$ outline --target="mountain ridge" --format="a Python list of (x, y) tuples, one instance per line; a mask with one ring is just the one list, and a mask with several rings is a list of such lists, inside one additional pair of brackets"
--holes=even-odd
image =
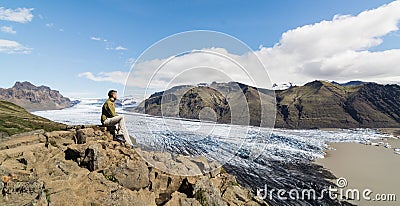
[[(217, 115), (216, 122), (229, 123), (234, 118), (224, 114), (237, 115), (231, 112), (229, 108), (224, 108), (221, 113), (221, 102), (232, 102), (235, 107), (235, 101), (239, 100), (240, 93), (245, 96), (248, 107), (248, 113), (250, 117), (249, 124), (255, 126), (274, 126), (280, 128), (308, 129), (313, 128), (357, 128), (400, 127), (400, 85), (384, 85), (368, 82), (356, 82), (343, 85), (320, 80), (316, 80), (301, 86), (293, 86), (284, 90), (273, 90), (258, 88), (235, 82), (223, 83), (214, 83), (209, 86), (182, 86), (174, 87), (166, 91), (155, 93), (141, 103), (135, 111), (157, 116), (161, 116), (161, 102), (168, 103), (162, 106), (176, 104), (185, 105), (184, 110), (189, 112), (180, 113), (181, 109), (173, 114), (168, 112), (168, 107), (163, 111), (162, 115), (195, 119), (199, 119), (200, 111), (206, 107), (211, 108)], [(201, 94), (211, 91), (213, 97), (217, 96), (220, 100), (218, 104), (205, 105), (192, 103), (208, 101), (209, 97)], [(162, 100), (164, 96), (173, 97), (172, 99)], [(240, 115), (236, 117), (245, 119), (248, 117)], [(190, 90), (192, 95), (184, 95)], [(237, 124), (247, 124), (244, 120)], [(274, 109), (276, 116), (272, 118)], [(193, 89), (198, 92), (193, 95)], [(208, 89), (213, 87), (215, 91)], [(261, 111), (267, 111), (264, 115)], [(274, 123), (270, 123), (274, 119)]]
[(76, 102), (72, 101), (68, 98), (61, 95), (59, 91), (53, 90), (47, 86), (36, 86), (29, 82), (28, 81), (20, 82), (17, 81), (13, 87), (5, 89), (0, 87), (0, 100), (8, 101), (16, 104), (30, 111), (46, 110), (61, 109), (73, 106)]

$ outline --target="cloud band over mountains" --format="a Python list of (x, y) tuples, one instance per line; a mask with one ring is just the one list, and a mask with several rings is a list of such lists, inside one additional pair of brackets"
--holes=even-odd
[[(346, 81), (355, 79), (383, 83), (400, 83), (400, 49), (391, 49), (381, 50), (375, 49), (384, 43), (384, 37), (399, 31), (400, 15), (400, 0), (396, 0), (389, 4), (370, 10), (362, 12), (355, 16), (349, 15), (336, 15), (330, 20), (325, 20), (314, 24), (302, 26), (283, 33), (278, 43), (271, 47), (260, 47), (255, 53), (265, 65), (273, 83), (284, 83), (291, 82), (299, 85), (315, 79)], [(167, 59), (155, 59), (135, 65), (133, 72), (133, 78), (129, 82), (131, 86), (146, 87), (145, 79), (149, 79), (150, 74), (147, 69), (149, 65), (159, 64)], [(86, 72), (78, 75), (96, 81), (106, 81), (124, 84), (129, 72), (122, 71), (95, 73)], [(247, 54), (233, 54), (223, 48), (205, 48), (205, 50), (218, 51), (227, 56), (240, 62), (245, 66), (251, 66), (253, 59)], [(176, 64), (176, 67), (185, 67), (189, 68), (193, 65), (201, 65), (204, 59), (200, 54), (186, 55), (178, 57), (180, 64)], [(160, 89), (163, 84), (167, 84), (173, 77), (173, 65), (160, 81)], [(225, 67), (215, 58), (215, 66), (229, 74), (230, 67)], [(252, 85), (239, 75), (232, 75), (233, 80)], [(201, 77), (203, 82), (215, 81), (209, 74)], [(194, 75), (192, 82), (198, 81), (199, 77)], [(206, 61), (214, 61), (210, 58)], [(186, 82), (191, 80), (186, 78)]]

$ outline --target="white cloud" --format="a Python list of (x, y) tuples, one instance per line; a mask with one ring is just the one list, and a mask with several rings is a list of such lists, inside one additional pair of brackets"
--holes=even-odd
[(27, 54), (31, 53), (31, 48), (26, 47), (15, 41), (0, 39), (0, 53), (13, 54)]
[(97, 41), (101, 41), (102, 39), (100, 37), (96, 37), (94, 36), (89, 38), (92, 40)]
[(118, 46), (113, 49), (118, 50), (126, 50), (128, 49), (122, 46)]
[[(398, 25), (400, 21), (400, 1), (395, 1), (387, 5), (382, 6), (376, 9), (365, 11), (355, 16), (345, 15), (341, 16), (337, 15), (330, 21), (324, 21), (311, 25), (302, 26), (284, 33), (279, 42), (274, 46), (270, 48), (262, 48), (256, 52), (267, 66), (273, 80), (277, 82), (293, 81), (299, 84), (315, 79), (324, 79), (341, 80), (345, 81), (353, 79), (373, 79), (374, 77), (400, 75), (400, 49), (373, 52), (368, 50), (383, 43), (382, 37), (399, 30)], [(399, 78), (396, 82), (400, 82)]]
[(119, 51), (128, 50), (128, 49), (122, 46), (118, 46), (114, 47), (107, 47), (106, 50), (115, 50)]
[(100, 38), (102, 37), (93, 36), (89, 38), (92, 40), (97, 41), (108, 42), (108, 40), (106, 39)]
[(22, 23), (26, 23), (32, 21), (34, 15), (32, 14), (33, 8), (23, 8), (11, 9), (7, 9), (3, 7), (0, 7), (0, 20), (10, 21)]
[(128, 72), (116, 71), (112, 71), (114, 72), (101, 72), (96, 75), (90, 72), (86, 72), (78, 74), (78, 77), (84, 77), (91, 80), (100, 82), (103, 81), (117, 83), (121, 84), (125, 84), (125, 81), (128, 75)]
[(46, 23), (45, 26), (50, 28), (54, 27), (54, 23)]
[(112, 50), (119, 51), (129, 50), (127, 48), (120, 45), (119, 46), (115, 46), (106, 39), (96, 36), (93, 36), (89, 38), (94, 41), (103, 42), (103, 44), (107, 47), (104, 49), (108, 50)]
[(14, 28), (10, 26), (3, 26), (0, 28), (2, 32), (12, 34), (16, 34), (16, 31), (12, 29)]
[[(293, 82), (297, 86), (316, 79), (343, 81), (356, 80), (373, 81), (381, 83), (400, 83), (400, 48), (380, 51), (371, 51), (371, 49), (382, 44), (384, 37), (399, 31), (400, 15), (400, 0), (391, 3), (375, 9), (365, 11), (355, 16), (349, 15), (336, 15), (332, 19), (319, 22), (314, 24), (302, 26), (283, 33), (279, 42), (272, 47), (261, 46), (254, 52), (261, 60), (266, 67), (273, 83), (282, 83)], [(152, 88), (161, 89), (172, 82), (174, 84), (193, 84), (199, 82), (218, 81), (222, 82), (232, 80), (254, 85), (244, 72), (239, 69), (215, 56), (211, 56), (204, 53), (193, 53), (193, 54), (176, 57), (166, 65), (163, 70), (158, 71), (157, 78), (152, 80)], [(145, 88), (153, 74), (154, 69), (169, 59), (155, 59), (138, 63), (129, 77), (130, 86)], [(255, 68), (257, 62), (253, 55), (249, 54), (238, 55), (230, 53), (224, 48), (210, 48), (203, 51), (211, 51), (219, 53), (240, 63), (248, 70)], [(185, 74), (183, 78), (174, 78), (184, 69), (196, 66), (218, 67), (219, 71), (195, 72)], [(126, 81), (119, 81), (115, 78), (111, 78), (111, 73), (100, 74), (94, 77), (91, 73), (83, 76), (96, 81), (109, 81), (122, 84)], [(250, 72), (254, 78), (258, 78), (257, 71)], [(269, 83), (255, 86), (266, 87)], [(220, 74), (222, 73), (228, 74), (230, 78)], [(128, 73), (124, 73), (125, 78)]]
[[(271, 82), (267, 81), (267, 77), (261, 64), (253, 53), (242, 55), (230, 54), (225, 48), (209, 48), (209, 49), (195, 50), (187, 54), (163, 59), (157, 59), (136, 63), (133, 68), (127, 82), (130, 86), (146, 88), (149, 83), (149, 88), (162, 90), (179, 85), (191, 84), (191, 85), (205, 82), (210, 83), (213, 81), (222, 82), (237, 81), (261, 87), (271, 87)], [(244, 67), (244, 71), (237, 63)]]

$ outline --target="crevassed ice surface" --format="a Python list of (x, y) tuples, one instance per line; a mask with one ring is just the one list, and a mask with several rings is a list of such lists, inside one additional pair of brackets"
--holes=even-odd
[[(122, 108), (117, 108), (117, 112), (125, 115), (128, 129), (131, 136), (135, 137), (140, 146), (146, 150), (167, 151), (172, 153), (197, 156), (202, 155), (211, 160), (216, 160), (223, 163), (229, 160), (232, 156), (236, 155), (242, 159), (253, 159), (258, 157), (283, 161), (297, 161), (310, 160), (323, 157), (324, 151), (327, 147), (327, 142), (363, 142), (368, 140), (389, 137), (375, 130), (369, 129), (362, 129), (314, 130), (303, 130), (273, 129), (222, 124), (217, 124), (210, 122), (201, 122), (191, 120), (153, 117), (148, 115), (123, 112)], [(68, 124), (100, 124), (101, 107), (104, 99), (82, 99), (80, 103), (70, 108), (59, 110), (39, 111), (33, 113), (51, 120)]]

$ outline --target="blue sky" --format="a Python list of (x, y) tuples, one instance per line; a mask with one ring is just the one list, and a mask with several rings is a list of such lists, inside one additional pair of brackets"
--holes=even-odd
[[(126, 0), (60, 1), (42, 0), (44, 1), (4, 0), (0, 2), (0, 28), (0, 40), (8, 40), (2, 44), (18, 43), (18, 45), (5, 47), (0, 44), (0, 65), (2, 73), (0, 77), (0, 87), (10, 87), (17, 81), (29, 81), (38, 85), (47, 85), (60, 91), (70, 97), (103, 97), (111, 87), (123, 91), (123, 84), (113, 81), (94, 81), (81, 73), (89, 72), (96, 75), (102, 72), (107, 73), (116, 71), (129, 72), (132, 59), (136, 59), (144, 50), (160, 39), (179, 32), (201, 29), (223, 32), (233, 36), (248, 44), (252, 49), (262, 51), (260, 45), (265, 48), (271, 48), (281, 40), (284, 33), (302, 26), (315, 24), (324, 20), (331, 21), (335, 15), (349, 15), (356, 16), (361, 12), (378, 8), (393, 1), (377, 0), (372, 1), (358, 0), (324, 0), (318, 1), (310, 0), (252, 1), (252, 3), (241, 1), (130, 1)], [(367, 52), (380, 52), (388, 50), (396, 50), (400, 48), (400, 35), (397, 28), (392, 31), (377, 35), (383, 41), (367, 48)], [(17, 11), (18, 8), (25, 8), (29, 10), (25, 20), (3, 15), (9, 11)], [(397, 15), (393, 24), (398, 26)], [(390, 76), (386, 70), (386, 74), (382, 79)], [(348, 80), (338, 76), (339, 80)], [(310, 78), (325, 76), (310, 76)], [(337, 79), (332, 75), (332, 81)], [(371, 76), (365, 77), (368, 81)]]

